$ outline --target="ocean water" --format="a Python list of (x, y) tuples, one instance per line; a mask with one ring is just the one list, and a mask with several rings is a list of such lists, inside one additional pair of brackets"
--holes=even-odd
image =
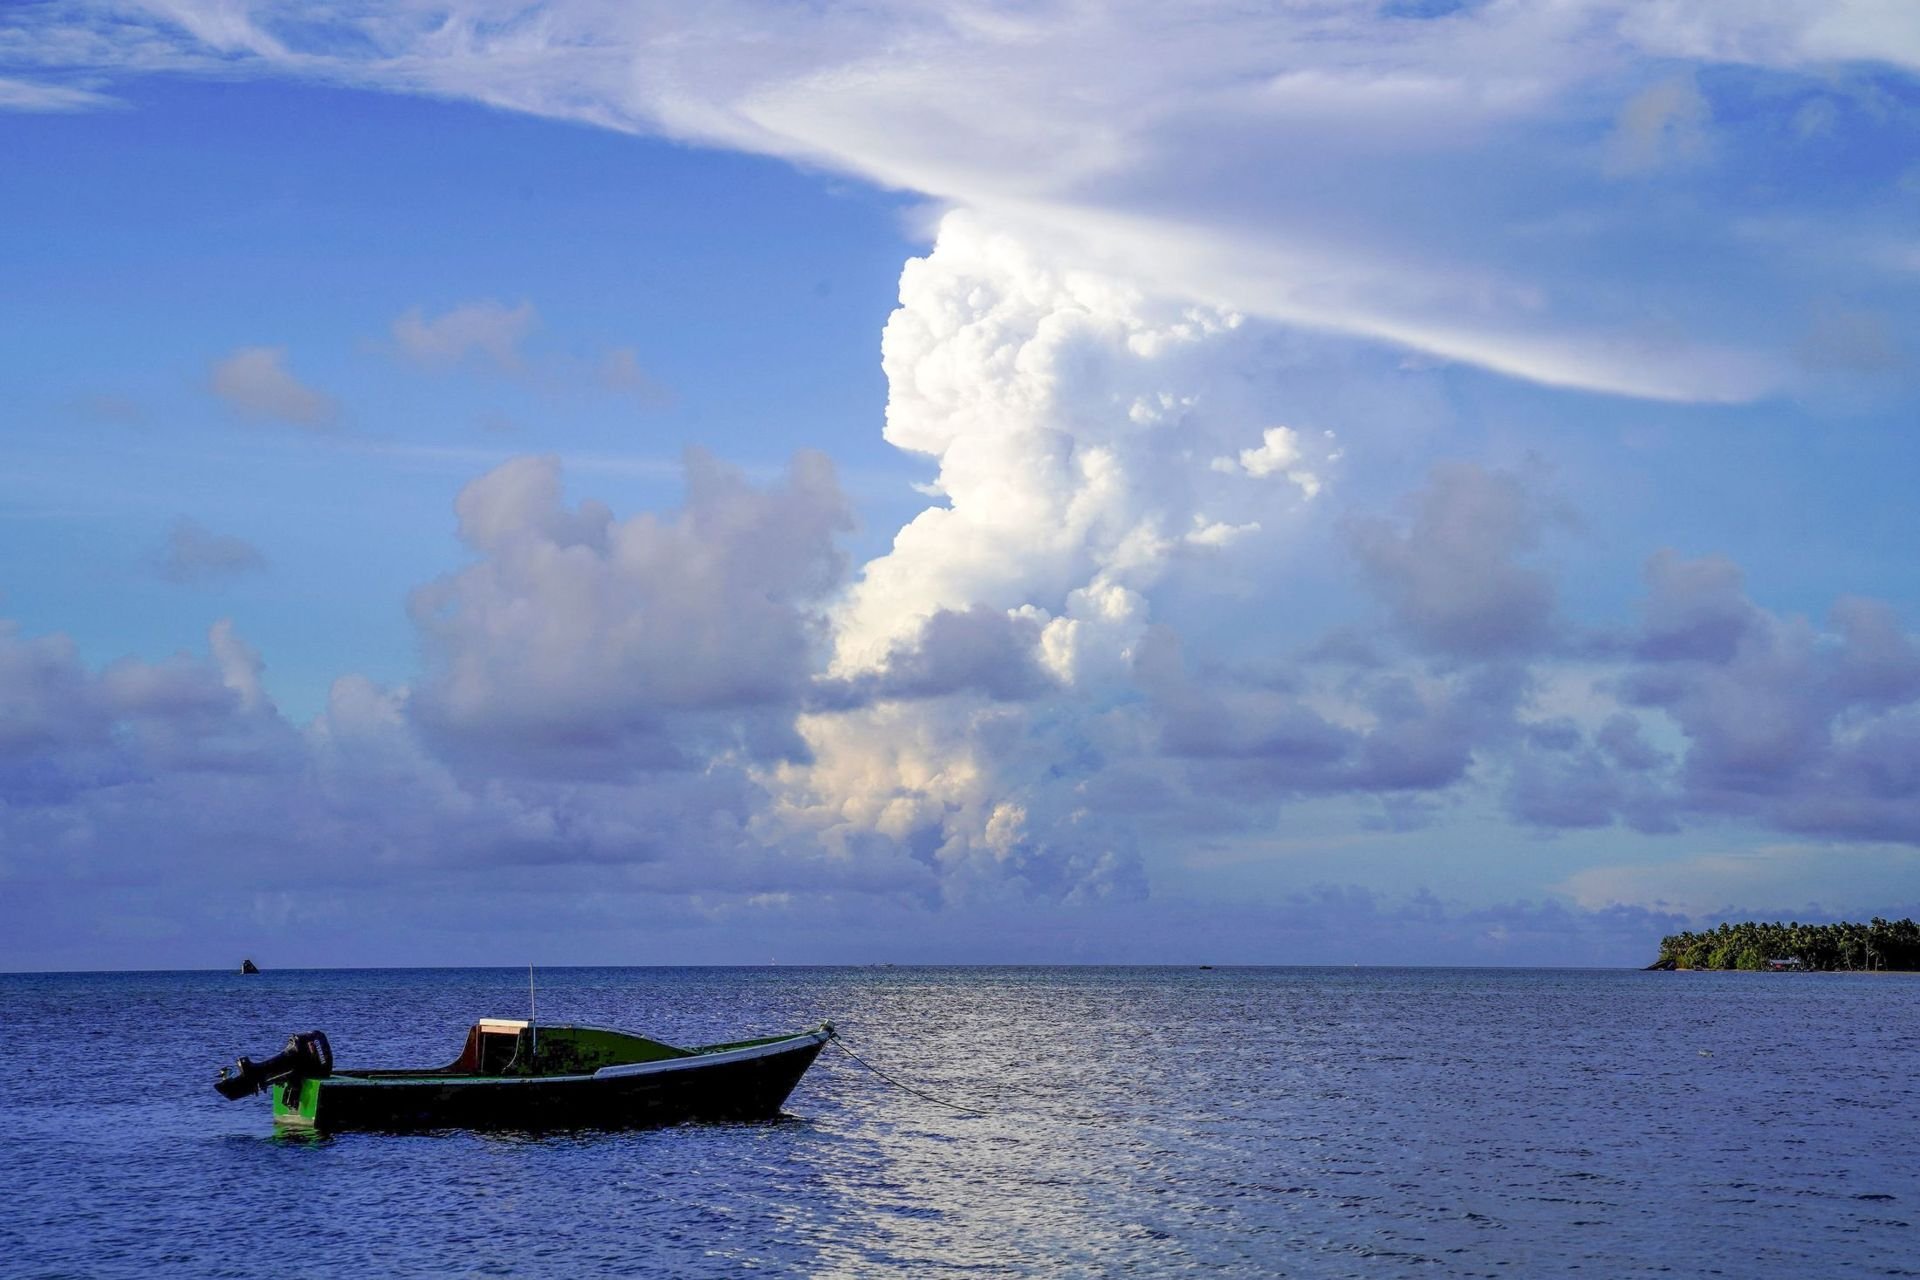
[(1920, 977), (1377, 969), (555, 969), (540, 972), (541, 1020), (623, 1026), (689, 1044), (797, 1029), (831, 1018), (854, 1050), (906, 1082), (988, 1113), (951, 1112), (895, 1089), (829, 1047), (775, 1123), (557, 1135), (276, 1135), (263, 1097), (229, 1104), (209, 1087), (218, 1065), (275, 1051), (294, 1030), (328, 1030), (341, 1065), (417, 1065), (449, 1060), (477, 1016), (525, 1016), (524, 969), (0, 976), (0, 1267), (6, 1276), (640, 1275), (1628, 1276), (1832, 1277), (1920, 1274)]

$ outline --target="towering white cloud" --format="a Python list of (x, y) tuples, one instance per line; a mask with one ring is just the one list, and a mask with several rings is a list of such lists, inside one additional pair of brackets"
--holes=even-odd
[[(1252, 554), (1301, 516), (1319, 486), (1326, 441), (1276, 434), (1250, 327), (1233, 312), (1149, 296), (1112, 276), (1051, 266), (976, 215), (955, 212), (943, 222), (934, 251), (907, 266), (882, 348), (889, 385), (886, 438), (938, 461), (932, 504), (897, 534), (890, 552), (866, 564), (836, 616), (830, 688), (864, 705), (823, 708), (799, 722), (812, 758), (773, 771), (777, 820), (853, 857), (884, 845), (919, 851), (950, 895), (1002, 892), (1011, 884), (1054, 898), (1139, 892), (1137, 836), (1088, 790), (1107, 783), (1110, 765), (1147, 750), (1151, 732), (1125, 704), (1139, 701), (1132, 670), (1161, 586), (1185, 576), (1210, 577), (1223, 556)], [(1211, 464), (1226, 451), (1244, 451), (1257, 462), (1227, 474)]]
[(1280, 488), (1221, 473), (1209, 464), (1222, 451), (1244, 446), (1250, 455), (1272, 446), (1269, 412), (1253, 379), (1259, 363), (1240, 315), (1151, 296), (1112, 276), (1050, 265), (976, 215), (956, 213), (944, 220), (934, 252), (908, 264), (882, 346), (889, 386), (886, 439), (939, 462), (932, 490), (941, 499), (900, 530), (889, 553), (866, 566), (837, 622), (836, 671), (874, 668), (939, 611), (989, 606), (1039, 622), (1041, 650), (1054, 675), (1071, 685), (1123, 662), (1149, 616), (1145, 593), (1172, 567), (1299, 510), (1321, 483), (1314, 469), (1327, 459), (1290, 458)]

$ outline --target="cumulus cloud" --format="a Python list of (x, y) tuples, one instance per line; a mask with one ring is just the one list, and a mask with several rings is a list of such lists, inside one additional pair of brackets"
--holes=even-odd
[(1054, 683), (1041, 658), (1042, 617), (1035, 609), (1001, 612), (980, 604), (964, 610), (939, 610), (926, 619), (917, 635), (894, 645), (876, 678), (854, 682), (853, 693), (861, 698), (925, 698), (973, 690), (996, 700), (1021, 700), (1049, 690)]
[[(1286, 469), (1312, 474), (1320, 443), (1273, 435), (1273, 389), (1254, 374), (1264, 333), (1235, 313), (1147, 295), (1110, 275), (1049, 267), (1021, 243), (964, 213), (944, 221), (933, 253), (908, 265), (882, 347), (889, 387), (886, 438), (937, 461), (933, 504), (904, 526), (887, 552), (865, 565), (833, 614), (832, 661), (811, 713), (798, 723), (809, 753), (771, 774), (782, 819), (856, 858), (884, 845), (920, 851), (951, 896), (1000, 892), (1009, 881), (1055, 898), (1138, 894), (1143, 884), (1137, 837), (1099, 794), (1129, 767), (1150, 767), (1153, 728), (1143, 717), (1135, 666), (1161, 592), (1210, 577), (1219, 557), (1260, 558), (1306, 508), (1302, 483), (1272, 483)], [(1210, 465), (1229, 450), (1277, 462), (1264, 476)]]
[(962, 696), (933, 703), (886, 700), (854, 710), (804, 716), (799, 727), (809, 747), (809, 760), (778, 765), (765, 776), (773, 801), (761, 827), (818, 842), (839, 863), (896, 879), (906, 869), (918, 870), (922, 901), (930, 905), (1018, 901), (1027, 896), (1060, 903), (1137, 899), (1147, 892), (1137, 841), (1123, 815), (1092, 802), (1082, 789), (1101, 761), (1082, 746), (1076, 755), (1073, 716), (1057, 722), (1036, 709)]
[(1836, 601), (1824, 625), (1763, 609), (1748, 597), (1739, 568), (1716, 556), (1689, 559), (1664, 551), (1649, 560), (1640, 628), (1619, 647), (1620, 664), (1598, 682), (1619, 709), (1598, 725), (1536, 729), (1514, 765), (1508, 804), (1517, 817), (1545, 827), (1603, 826), (1618, 819), (1647, 832), (1671, 831), (1695, 819), (1735, 819), (1767, 829), (1847, 840), (1920, 842), (1920, 644), (1885, 602), (1846, 598)]
[(255, 422), (281, 422), (311, 429), (322, 429), (332, 424), (338, 416), (338, 404), (330, 397), (300, 381), (287, 367), (287, 350), (283, 347), (247, 347), (238, 349), (214, 365), (209, 388), (243, 419)]
[(616, 347), (605, 352), (598, 365), (597, 378), (602, 389), (632, 397), (645, 407), (660, 407), (672, 402), (671, 392), (646, 372), (641, 366), (636, 352), (631, 347)]
[[(1211, 464), (1214, 470), (1230, 473), (1238, 470), (1256, 478), (1281, 477), (1298, 486), (1306, 497), (1311, 498), (1320, 492), (1322, 481), (1306, 464), (1297, 433), (1283, 425), (1264, 430), (1259, 446), (1241, 450), (1236, 457), (1216, 457)], [(1337, 460), (1338, 454), (1333, 454), (1328, 461)]]
[(392, 321), (393, 350), (400, 359), (422, 370), (442, 373), (455, 369), (478, 369), (519, 379), (549, 394), (594, 391), (625, 397), (645, 408), (656, 409), (672, 403), (672, 393), (643, 369), (637, 352), (629, 346), (608, 347), (595, 356), (554, 352), (526, 352), (527, 339), (539, 328), (540, 318), (532, 303), (524, 300), (514, 307), (489, 299), (461, 304), (432, 317), (416, 306)]
[(85, 811), (36, 810), (33, 799), (68, 800), (78, 791), (132, 783), (166, 789), (178, 775), (254, 774), (285, 758), (291, 736), (260, 685), (260, 658), (223, 620), (210, 630), (207, 657), (179, 654), (155, 663), (126, 657), (95, 672), (84, 666), (70, 640), (58, 635), (28, 639), (10, 624), (0, 630), (0, 705), (8, 709), (0, 735), (0, 793), (25, 806), (20, 817), (84, 821)]
[[(679, 511), (620, 519), (595, 502), (567, 503), (552, 459), (518, 459), (478, 479), (461, 494), (455, 515), (475, 563), (422, 588), (414, 602), (429, 663), (417, 688), (385, 688), (357, 674), (338, 678), (324, 711), (304, 728), (288, 723), (265, 690), (265, 660), (224, 621), (211, 628), (203, 651), (89, 667), (66, 638), (0, 631), (0, 877), (13, 887), (51, 885), (98, 904), (115, 884), (162, 884), (231, 902), (230, 883), (250, 894), (297, 890), (321, 900), (373, 880), (390, 887), (438, 876), (499, 891), (515, 868), (563, 863), (616, 876), (623, 893), (923, 892), (935, 878), (906, 857), (835, 863), (805, 832), (752, 828), (770, 804), (755, 770), (803, 750), (790, 725), (824, 656), (818, 612), (843, 575), (833, 538), (846, 524), (845, 502), (824, 459), (802, 453), (780, 483), (761, 489), (705, 455), (689, 455), (687, 501)], [(208, 907), (169, 897), (171, 908), (199, 920)]]
[(1671, 834), (1678, 831), (1677, 805), (1664, 773), (1654, 773), (1669, 763), (1667, 757), (1653, 749), (1642, 736), (1640, 721), (1631, 715), (1617, 712), (1590, 736), (1567, 719), (1540, 721), (1530, 724), (1511, 760), (1506, 795), (1507, 811), (1519, 821), (1546, 829), (1604, 828), (1620, 821), (1645, 835)]
[(1548, 640), (1556, 594), (1548, 574), (1520, 562), (1538, 544), (1547, 515), (1519, 477), (1461, 463), (1437, 468), (1428, 486), (1411, 501), (1407, 520), (1402, 525), (1375, 517), (1355, 517), (1346, 524), (1348, 542), (1369, 580), (1387, 600), (1397, 625), (1423, 649), (1451, 657), (1475, 658), (1535, 651)]
[[(412, 689), (344, 675), (312, 724), (290, 725), (266, 694), (264, 657), (221, 622), (200, 652), (88, 667), (66, 639), (0, 631), (0, 878), (98, 892), (101, 877), (217, 887), (231, 880), (312, 900), (367, 881), (509, 887), (519, 870), (565, 864), (580, 891), (817, 903), (868, 900), (887, 912), (1021, 913), (1051, 902), (1132, 919), (1161, 851), (1270, 830), (1290, 806), (1335, 798), (1373, 801), (1382, 827), (1403, 830), (1481, 793), (1541, 830), (1599, 829), (1618, 821), (1653, 834), (1731, 819), (1834, 841), (1920, 845), (1920, 642), (1884, 602), (1843, 599), (1820, 626), (1754, 604), (1733, 565), (1666, 554), (1651, 560), (1641, 622), (1626, 636), (1581, 650), (1600, 684), (1591, 714), (1542, 714), (1539, 689), (1560, 651), (1445, 641), (1414, 628), (1355, 663), (1350, 646), (1236, 662), (1153, 612), (1162, 587), (1189, 567), (1176, 551), (1139, 589), (1130, 627), (1096, 632), (1102, 662), (1053, 662), (1041, 606), (943, 605), (895, 637), (875, 662), (831, 675), (835, 625), (857, 618), (834, 543), (846, 506), (823, 460), (801, 454), (779, 482), (763, 487), (696, 453), (679, 510), (622, 517), (592, 499), (569, 501), (553, 459), (517, 458), (469, 484), (454, 511), (473, 563), (421, 588), (414, 602), (428, 665)], [(1515, 501), (1499, 473), (1439, 477), (1407, 508), (1412, 523), (1476, 493), (1510, 534)], [(1677, 910), (1629, 876), (1594, 874), (1562, 888), (1603, 913), (1614, 900)], [(1497, 934), (1559, 909), (1419, 908), (1448, 929)], [(1213, 471), (1211, 447), (1190, 452), (1187, 480), (1270, 488)], [(1371, 920), (1377, 909), (1346, 889), (1319, 909)], [(1486, 535), (1479, 513), (1463, 512), (1471, 546)], [(1139, 916), (1147, 931), (1180, 914)]]
[[(415, 697), (414, 712), (451, 740), (483, 752), (494, 766), (564, 767), (603, 773), (672, 766), (697, 767), (713, 753), (739, 752), (753, 759), (798, 751), (787, 725), (824, 646), (821, 605), (840, 582), (844, 564), (833, 537), (849, 525), (848, 509), (829, 462), (821, 454), (797, 454), (781, 486), (764, 492), (701, 451), (687, 454), (687, 505), (667, 519), (645, 514), (621, 521), (597, 501), (567, 506), (555, 458), (517, 458), (469, 484), (456, 503), (461, 538), (480, 559), (467, 568), (417, 590), (410, 608), (427, 644), (428, 672)], [(710, 724), (706, 712), (729, 712)]]
[(523, 301), (512, 309), (495, 300), (481, 300), (456, 306), (429, 319), (421, 308), (415, 307), (394, 320), (391, 329), (398, 352), (408, 361), (426, 369), (446, 370), (474, 358), (502, 372), (516, 372), (524, 366), (519, 346), (539, 321), (531, 302)]
[(1668, 549), (1656, 553), (1646, 565), (1647, 594), (1642, 604), (1643, 623), (1633, 646), (1638, 656), (1655, 662), (1692, 659), (1723, 663), (1732, 659), (1745, 636), (1765, 625), (1765, 619), (1745, 594), (1744, 574), (1737, 564), (1720, 555), (1687, 559)]
[(95, 741), (106, 723), (102, 707), (69, 639), (63, 636), (23, 637), (14, 622), (0, 623), (0, 689), (5, 691), (6, 716), (0, 718), (0, 750), (16, 758), (34, 750)]
[(171, 527), (159, 566), (162, 577), (177, 584), (205, 583), (266, 568), (265, 558), (252, 544), (237, 536), (214, 533), (183, 517)]
[[(886, 439), (938, 462), (932, 490), (946, 501), (922, 512), (897, 534), (890, 552), (865, 566), (837, 620), (836, 668), (845, 673), (875, 666), (939, 610), (1032, 608), (1048, 667), (1069, 683), (1116, 670), (1147, 620), (1144, 592), (1177, 568), (1183, 555), (1217, 549), (1241, 535), (1284, 525), (1304, 486), (1280, 490), (1212, 469), (1210, 459), (1238, 447), (1264, 458), (1268, 390), (1254, 379), (1260, 337), (1238, 314), (1145, 295), (1126, 281), (1090, 272), (1054, 269), (1020, 242), (966, 214), (954, 214), (942, 224), (935, 250), (903, 271), (900, 302), (882, 341), (889, 385)], [(1308, 474), (1316, 464), (1309, 446), (1290, 442), (1289, 468)]]
[(1162, 631), (1144, 651), (1140, 681), (1149, 698), (1160, 750), (1199, 802), (1227, 800), (1241, 807), (1233, 822), (1253, 831), (1275, 821), (1290, 802), (1317, 797), (1350, 796), (1376, 805), (1374, 822), (1399, 831), (1427, 824), (1437, 799), (1468, 786), (1485, 763), (1497, 767), (1507, 760), (1532, 688), (1525, 668), (1502, 662), (1432, 673), (1406, 664), (1345, 673), (1308, 661), (1287, 667), (1283, 678), (1190, 663), (1170, 634)]

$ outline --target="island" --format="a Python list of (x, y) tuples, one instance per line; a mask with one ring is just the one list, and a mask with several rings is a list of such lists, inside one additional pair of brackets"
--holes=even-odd
[(1667, 970), (1844, 971), (1920, 971), (1920, 927), (1911, 918), (1889, 921), (1875, 916), (1869, 923), (1841, 922), (1822, 924), (1742, 922), (1724, 924), (1702, 933), (1686, 931), (1661, 939), (1659, 958), (1647, 968)]

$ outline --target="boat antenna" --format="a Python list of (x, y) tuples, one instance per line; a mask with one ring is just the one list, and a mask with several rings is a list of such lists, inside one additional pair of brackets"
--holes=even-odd
[(529, 1053), (529, 1067), (537, 1055), (537, 1031), (534, 974), (534, 968), (530, 963), (529, 968), (529, 1032), (530, 1036)]

